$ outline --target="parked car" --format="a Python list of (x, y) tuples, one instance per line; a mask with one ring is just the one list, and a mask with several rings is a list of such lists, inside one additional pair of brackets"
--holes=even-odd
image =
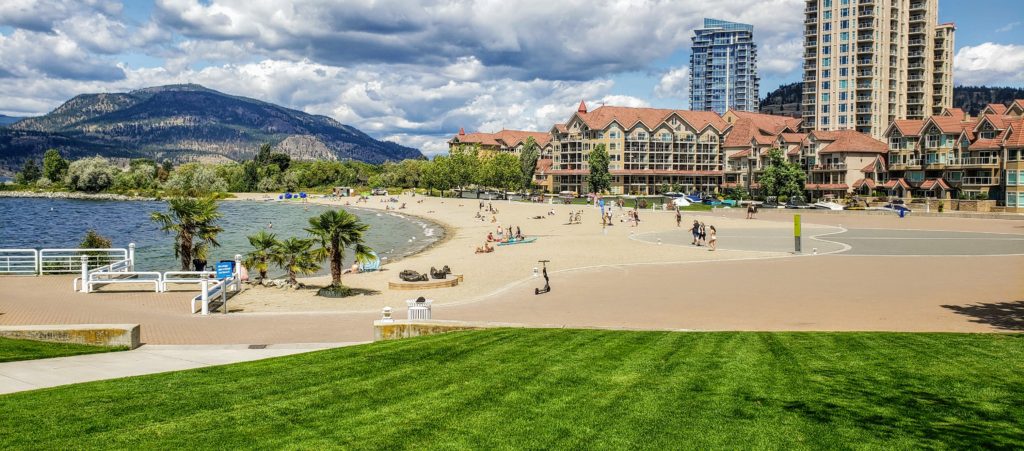
[(786, 207), (779, 203), (777, 197), (773, 196), (769, 196), (758, 208), (776, 209), (781, 209)]
[(384, 196), (388, 195), (388, 191), (386, 189), (382, 188), (375, 188), (371, 191), (371, 195), (378, 196)]

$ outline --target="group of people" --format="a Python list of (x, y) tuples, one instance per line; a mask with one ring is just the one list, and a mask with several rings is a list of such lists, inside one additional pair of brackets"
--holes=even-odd
[(510, 226), (506, 229), (499, 225), (495, 232), (488, 232), (485, 243), (483, 245), (476, 248), (476, 253), (488, 253), (493, 252), (494, 248), (490, 243), (505, 243), (523, 240), (527, 237), (523, 235), (519, 226)]
[[(716, 250), (717, 244), (717, 231), (713, 225), (706, 226), (704, 223), (697, 220), (694, 220), (691, 230), (693, 238), (691, 245), (702, 246), (706, 245), (710, 251)], [(679, 222), (677, 216), (677, 223)]]
[(635, 208), (627, 212), (627, 220), (632, 227), (638, 227), (640, 223), (639, 213), (637, 209)]
[(582, 224), (582, 210), (571, 210), (569, 213), (569, 220), (568, 224)]

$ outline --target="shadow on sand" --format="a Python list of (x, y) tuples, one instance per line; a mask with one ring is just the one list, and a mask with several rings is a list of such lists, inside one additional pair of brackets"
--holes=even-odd
[(949, 309), (956, 313), (974, 318), (971, 322), (990, 325), (1001, 330), (1014, 331), (1024, 331), (1024, 301), (1014, 301), (1010, 302), (984, 303), (965, 305), (943, 305), (942, 307)]

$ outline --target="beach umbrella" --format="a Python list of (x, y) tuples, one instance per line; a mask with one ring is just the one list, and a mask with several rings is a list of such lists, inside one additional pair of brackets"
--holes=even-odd
[(306, 199), (307, 195), (305, 192), (300, 192), (299, 195), (299, 197), (304, 199), (305, 197)]

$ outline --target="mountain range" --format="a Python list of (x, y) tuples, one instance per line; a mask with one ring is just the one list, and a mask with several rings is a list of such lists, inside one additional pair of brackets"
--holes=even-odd
[[(1015, 99), (1024, 98), (1024, 89), (1007, 87), (969, 86), (954, 86), (953, 99), (953, 107), (962, 109), (970, 115), (975, 116), (988, 104), (997, 103), (1008, 105)], [(803, 83), (798, 82), (781, 86), (767, 95), (760, 103), (760, 112), (767, 114), (801, 117), (802, 107), (801, 103), (803, 88)]]
[(188, 84), (154, 87), (123, 93), (82, 94), (71, 99), (46, 115), (22, 119), (0, 128), (0, 165), (15, 168), (27, 157), (39, 158), (48, 148), (56, 148), (70, 158), (97, 155), (119, 158), (146, 157), (161, 161), (167, 159), (177, 162), (196, 161), (216, 162), (251, 158), (262, 143), (270, 143), (276, 151), (286, 153), (295, 159), (357, 160), (374, 163), (424, 157), (420, 151), (391, 142), (378, 140), (351, 126), (342, 124), (326, 116), (314, 115), (249, 98), (225, 94), (199, 85)]

